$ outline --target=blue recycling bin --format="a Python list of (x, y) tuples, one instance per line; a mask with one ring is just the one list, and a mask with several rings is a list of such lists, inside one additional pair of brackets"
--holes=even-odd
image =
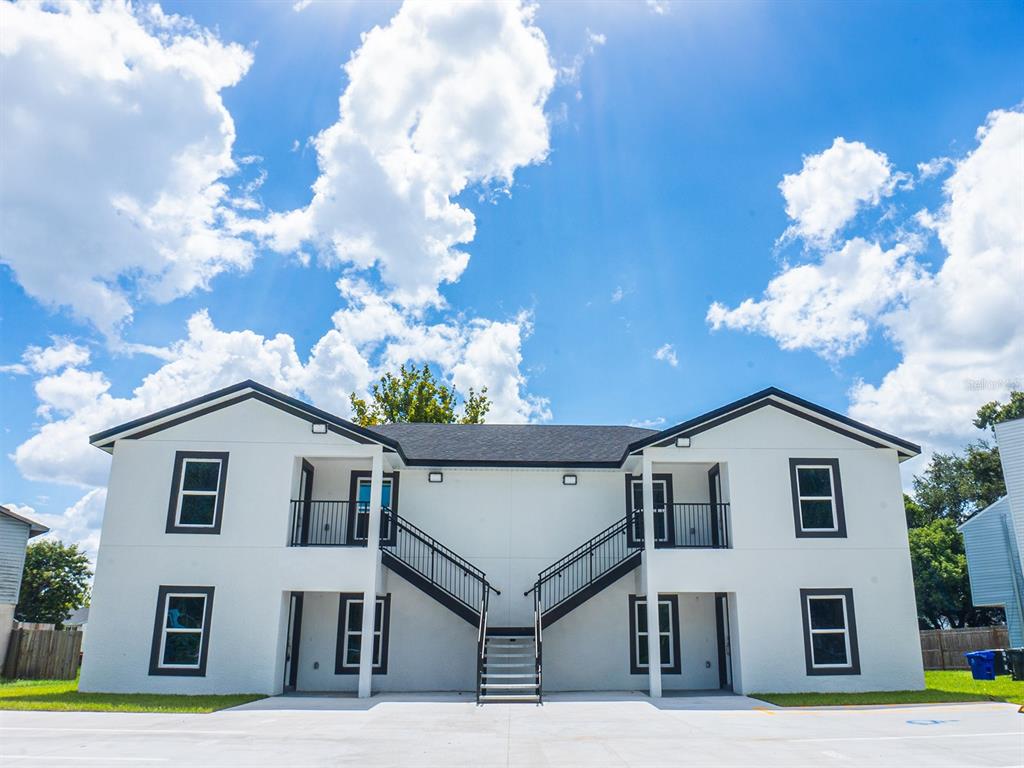
[(973, 679), (978, 680), (995, 680), (995, 652), (990, 650), (970, 652), (964, 654), (970, 666)]

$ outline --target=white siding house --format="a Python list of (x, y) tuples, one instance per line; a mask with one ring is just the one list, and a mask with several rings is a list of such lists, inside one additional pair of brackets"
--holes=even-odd
[(5, 661), (16, 606), (18, 602), (28, 539), (47, 532), (47, 527), (0, 505), (0, 669)]
[(675, 690), (796, 691), (919, 689), (924, 685), (898, 463), (919, 453), (919, 447), (773, 388), (660, 432), (629, 427), (400, 424), (365, 429), (250, 381), (92, 436), (92, 443), (113, 456), (80, 689), (200, 693), (308, 691), (476, 691), (483, 701), (535, 697), (547, 691), (648, 690), (653, 697)]
[(1002, 607), (1005, 611), (1010, 643), (1014, 647), (1024, 646), (1024, 562), (1021, 544), (1024, 540), (1024, 418), (996, 425), (995, 432), (1008, 494), (976, 514), (959, 527), (963, 535), (967, 557), (973, 604), (977, 606)]

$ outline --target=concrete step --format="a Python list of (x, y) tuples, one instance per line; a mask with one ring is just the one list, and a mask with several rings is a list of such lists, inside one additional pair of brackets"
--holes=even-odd
[(485, 668), (506, 669), (520, 668), (527, 669), (535, 668), (535, 664), (531, 662), (511, 663), (495, 663), (485, 662), (484, 666)]
[(512, 694), (507, 695), (491, 694), (485, 694), (480, 696), (480, 703), (538, 703), (540, 699), (538, 695)]
[(525, 659), (532, 659), (536, 656), (532, 653), (488, 653), (486, 658)]
[(537, 677), (536, 673), (504, 674), (506, 673), (489, 673), (485, 672), (482, 676), (484, 680), (497, 679), (526, 679), (535, 681)]
[(530, 683), (482, 683), (480, 688), (488, 689), (515, 690), (524, 689), (536, 689), (537, 685), (535, 681)]
[(533, 642), (514, 643), (494, 642), (489, 641), (486, 646), (489, 649), (516, 649), (533, 648)]

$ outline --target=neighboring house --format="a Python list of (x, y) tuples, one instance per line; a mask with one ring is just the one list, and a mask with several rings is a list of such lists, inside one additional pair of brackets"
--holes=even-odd
[(482, 691), (486, 700), (568, 690), (649, 690), (820, 691), (921, 689), (923, 677), (899, 463), (920, 453), (917, 446), (776, 389), (768, 389), (661, 432), (622, 426), (396, 424), (366, 429), (249, 380), (92, 436), (91, 443), (113, 455), (80, 690), (197, 693), (309, 691)]
[(26, 547), (28, 539), (47, 532), (48, 528), (37, 522), (14, 512), (8, 508), (0, 506), (0, 668), (2, 668), (6, 654), (16, 606), (18, 601), (24, 565)]
[(1007, 491), (1006, 495), (959, 526), (964, 538), (973, 602), (978, 607), (1003, 607), (1006, 615), (1010, 646), (1024, 648), (1024, 556), (1021, 545), (1024, 541), (1024, 418), (997, 424), (995, 430)]
[(88, 623), (89, 611), (89, 606), (84, 606), (77, 609), (68, 616), (62, 623), (63, 627), (78, 629), (76, 630), (84, 631)]

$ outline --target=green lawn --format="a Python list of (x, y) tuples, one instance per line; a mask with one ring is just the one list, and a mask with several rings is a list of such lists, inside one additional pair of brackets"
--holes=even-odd
[(940, 703), (974, 701), (1002, 701), (1024, 705), (1024, 681), (1013, 682), (1010, 676), (999, 676), (993, 681), (978, 681), (973, 679), (969, 671), (926, 671), (925, 675), (926, 689), (922, 691), (911, 691), (847, 693), (755, 693), (750, 696), (784, 707), (889, 704)]
[(109, 712), (208, 713), (263, 698), (260, 694), (212, 695), (113, 694), (107, 693), (78, 693), (78, 680), (0, 680), (0, 710), (102, 711)]

